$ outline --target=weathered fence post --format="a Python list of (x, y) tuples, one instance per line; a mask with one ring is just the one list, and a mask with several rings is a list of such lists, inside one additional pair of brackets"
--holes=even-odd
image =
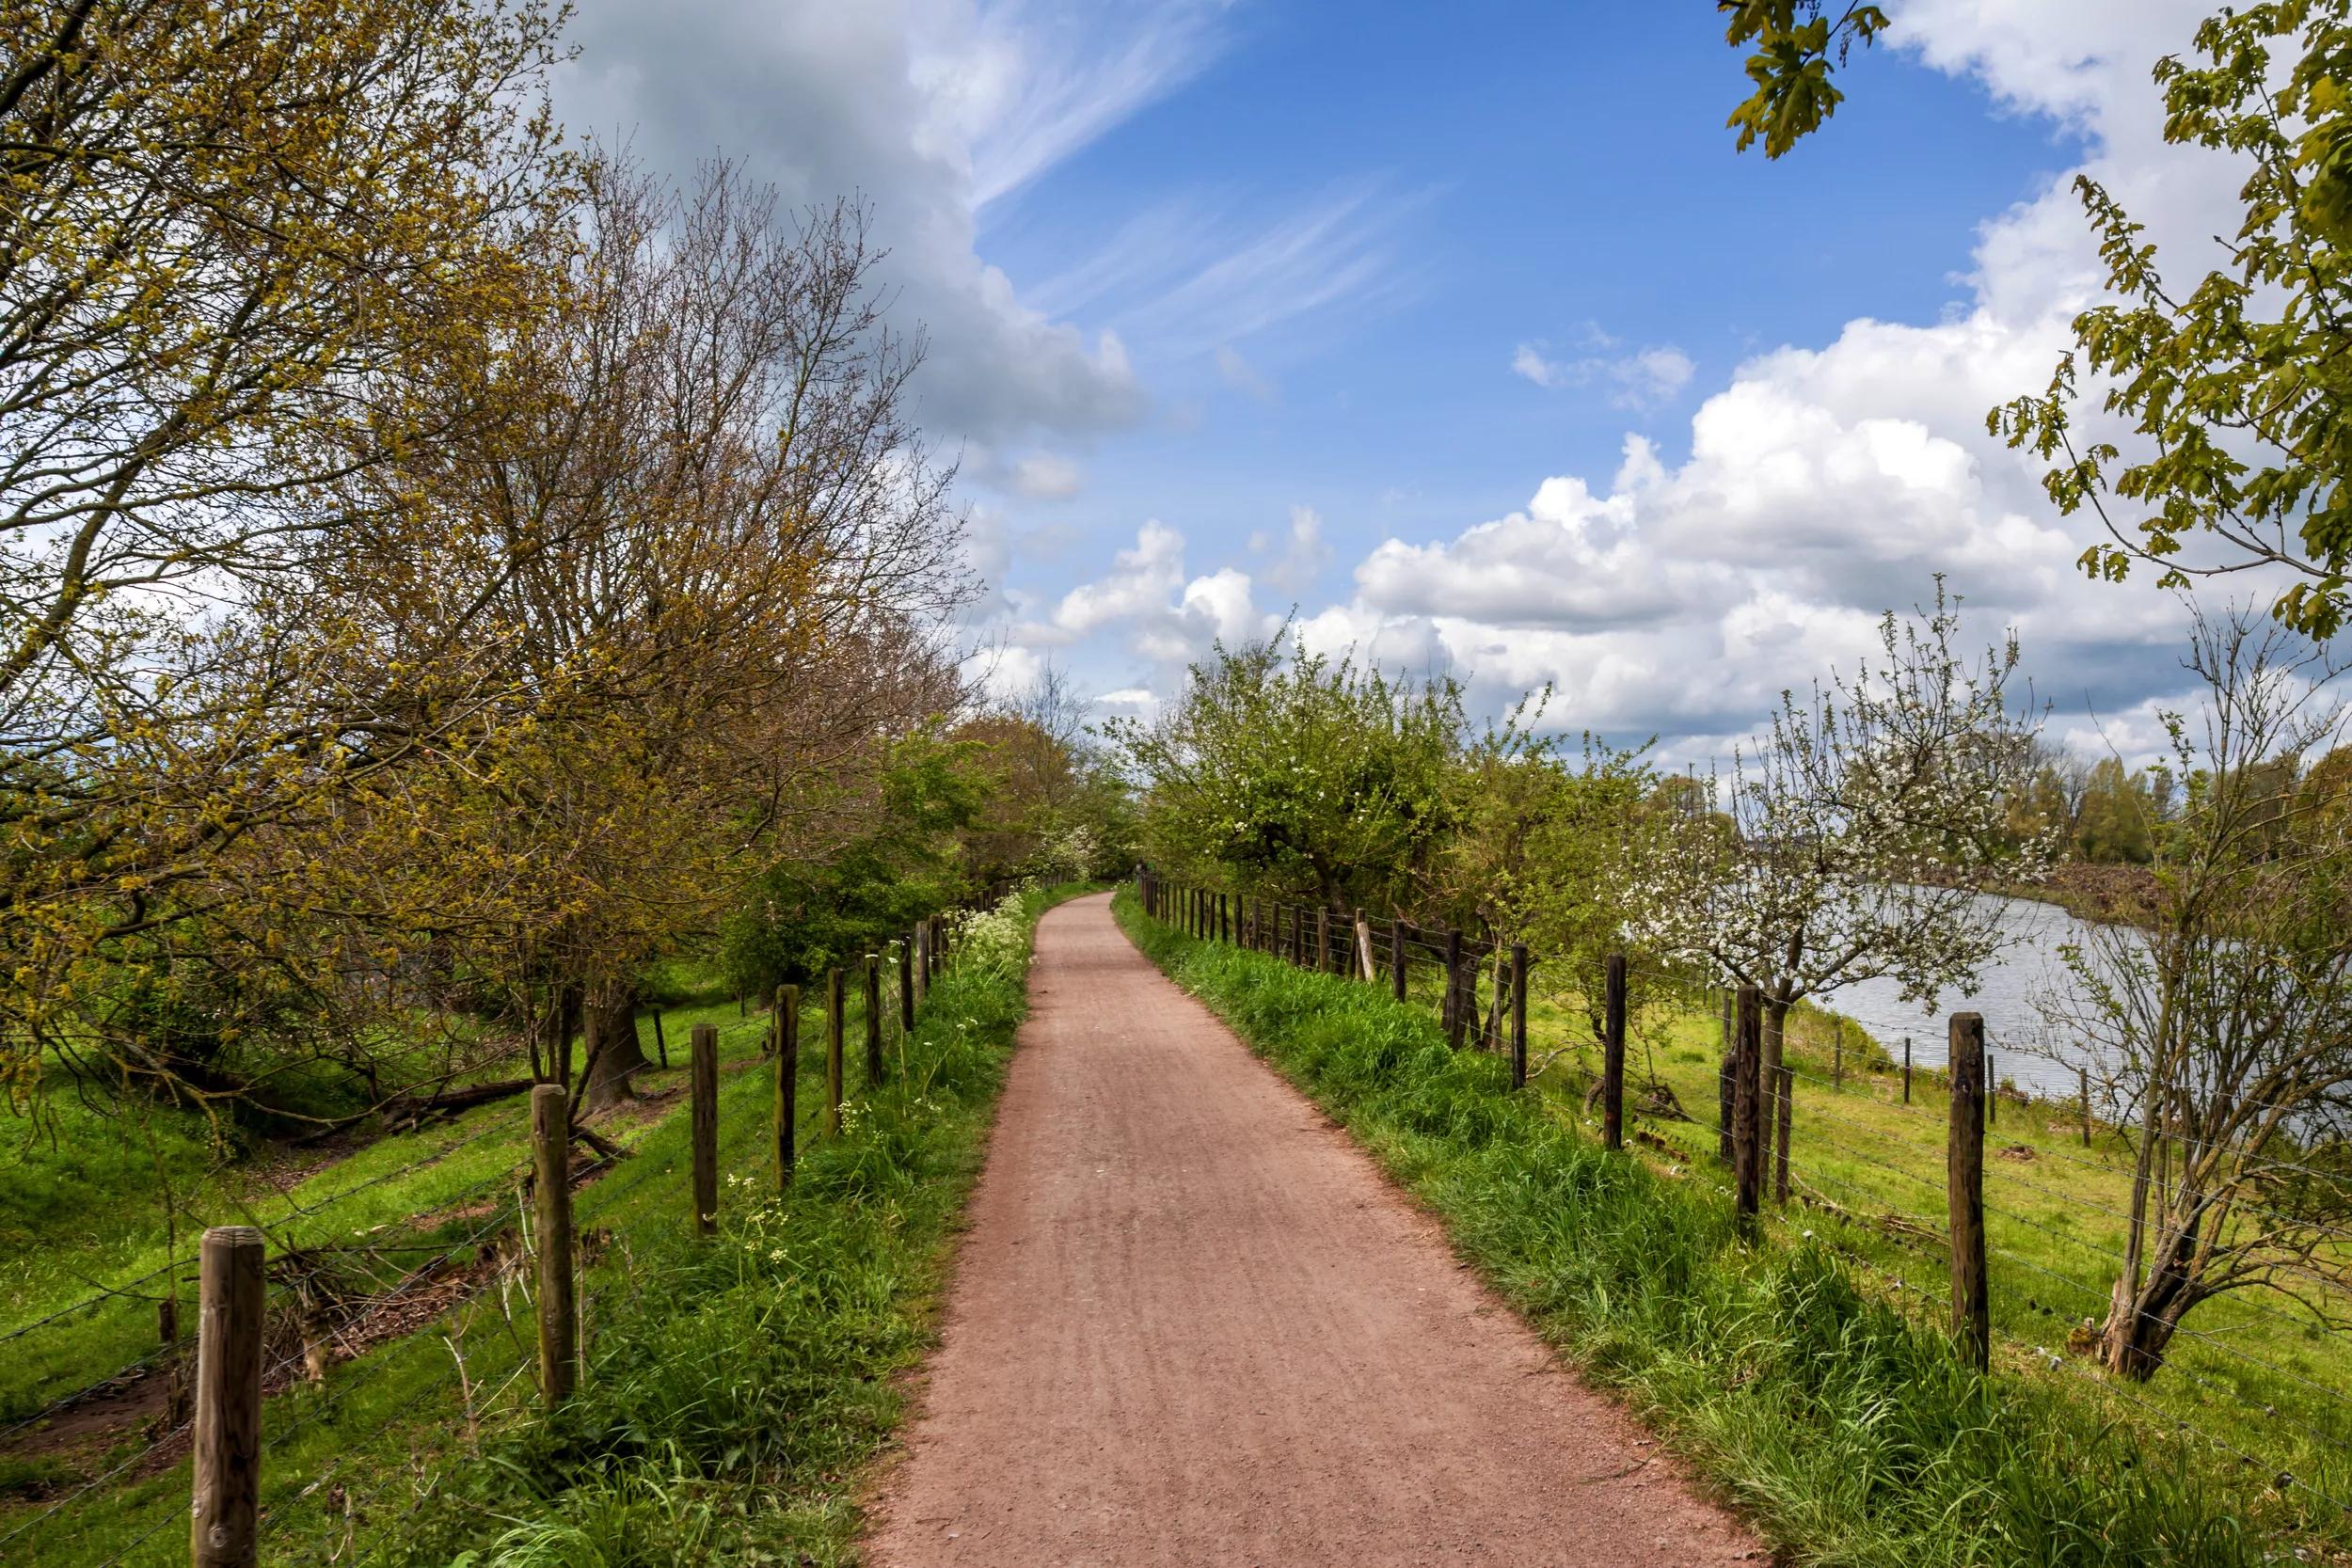
[(1463, 938), (1459, 928), (1450, 928), (1447, 937), (1446, 965), (1450, 1005), (1446, 1020), (1449, 1045), (1457, 1051), (1464, 1045), (1470, 1003), (1463, 982)]
[(1763, 1157), (1762, 1088), (1759, 1079), (1762, 1051), (1760, 994), (1754, 986), (1741, 986), (1737, 998), (1734, 1060), (1734, 1164), (1737, 1215), (1742, 1233), (1754, 1235), (1759, 1212)]
[(1911, 1104), (1913, 1063), (1911, 1037), (1905, 1036), (1903, 1043), (1902, 1089), (1902, 1104)]
[(1527, 948), (1523, 942), (1515, 942), (1510, 949), (1510, 981), (1512, 996), (1511, 1034), (1512, 1085), (1515, 1090), (1524, 1088), (1527, 1079), (1528, 1060), (1526, 1017)]
[(1833, 1091), (1842, 1091), (1842, 1070), (1844, 1022), (1842, 1018), (1836, 1022), (1834, 1043)]
[(827, 1076), (826, 1131), (829, 1136), (838, 1136), (841, 1125), (841, 1109), (844, 1098), (844, 1074), (845, 991), (843, 972), (836, 966), (828, 972), (828, 997)]
[(1314, 969), (1319, 973), (1327, 973), (1332, 969), (1329, 935), (1329, 910), (1320, 904), (1316, 909)]
[(718, 1038), (715, 1025), (696, 1024), (691, 1036), (691, 1174), (696, 1234), (706, 1236), (715, 1233), (718, 1204), (718, 1172), (717, 1150)]
[(1356, 967), (1360, 969), (1360, 978), (1368, 983), (1377, 978), (1377, 968), (1373, 949), (1370, 927), (1361, 909), (1358, 907), (1354, 911), (1353, 924), (1355, 940)]
[(918, 921), (909, 936), (910, 958), (915, 997), (918, 1002), (927, 994), (928, 981), (927, 923)]
[(1735, 1096), (1738, 1038), (1733, 990), (1725, 987), (1721, 993), (1721, 1025), (1722, 1050), (1718, 1076), (1718, 1159), (1726, 1165), (1736, 1164)]
[(881, 973), (879, 954), (868, 953), (865, 958), (866, 1083), (869, 1089), (880, 1084), (884, 1074), (882, 1041)]
[[(199, 1257), (199, 1315), (191, 1513), (191, 1558), (197, 1568), (249, 1568), (258, 1561), (258, 1501), (260, 1478), (262, 1336), (266, 1289), (263, 1233), (249, 1226), (211, 1227), (202, 1235)], [(554, 1093), (560, 1106), (565, 1091), (549, 1085), (536, 1092)]]
[(1622, 953), (1611, 953), (1605, 959), (1603, 1042), (1604, 1057), (1602, 1083), (1604, 1147), (1613, 1150), (1623, 1148), (1623, 1106), (1627, 988), (1626, 960)]
[(796, 984), (779, 987), (774, 1003), (778, 1039), (773, 1132), (776, 1155), (777, 1184), (780, 1193), (789, 1185), (796, 1162), (797, 1115), (797, 1069), (799, 1051), (800, 990)]
[(1948, 1221), (1954, 1334), (1965, 1360), (1981, 1372), (1989, 1366), (1990, 1320), (1986, 1245), (1983, 1225), (1983, 1155), (1987, 1071), (1982, 1018), (1977, 1013), (1960, 1013), (1949, 1020), (1948, 1049), (1950, 1105), (1947, 1160)]
[(665, 1071), (669, 1067), (661, 1009), (658, 1007), (654, 1010), (653, 1019), (660, 1065)]
[(1786, 1207), (1789, 1192), (1789, 1148), (1792, 1118), (1794, 1069), (1784, 1060), (1778, 1069), (1774, 1109), (1777, 1132), (1774, 1174), (1775, 1203)]
[(1391, 988), (1393, 1001), (1402, 1004), (1406, 1000), (1407, 979), (1406, 946), (1406, 924), (1401, 916), (1392, 911), (1390, 942)]
[(578, 1350), (569, 1170), (569, 1097), (560, 1085), (539, 1085), (532, 1091), (532, 1116), (539, 1373), (544, 1403), (550, 1408), (568, 1399), (576, 1384)]
[(2091, 1119), (2090, 1088), (2088, 1079), (2087, 1067), (2078, 1067), (2078, 1079), (2080, 1093), (2081, 1119), (2081, 1144), (2086, 1149), (2091, 1145)]
[(1997, 1125), (1997, 1107), (1998, 1094), (1992, 1053), (1986, 1052), (1983, 1060), (1983, 1086), (1985, 1109), (1985, 1122), (1988, 1128)]

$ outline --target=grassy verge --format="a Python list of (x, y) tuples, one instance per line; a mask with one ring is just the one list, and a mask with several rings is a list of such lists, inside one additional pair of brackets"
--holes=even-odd
[[(586, 1369), (579, 1396), (551, 1418), (541, 1418), (532, 1386), (530, 1263), (509, 1230), (484, 1242), (485, 1280), (419, 1332), (333, 1368), (324, 1384), (272, 1398), (264, 1418), (264, 1561), (440, 1565), (833, 1563), (846, 1560), (856, 1523), (852, 1490), (899, 1413), (895, 1380), (925, 1349), (947, 1233), (974, 1175), (1025, 996), (1028, 931), (1057, 893), (1030, 893), (969, 933), (929, 994), (913, 1036), (893, 1042), (882, 1085), (863, 1086), (859, 1027), (850, 1027), (850, 1100), (839, 1138), (820, 1137), (824, 1030), (816, 1011), (803, 1020), (799, 1067), (803, 1159), (789, 1193), (775, 1196), (769, 1155), (772, 1075), (750, 1068), (765, 1021), (723, 1018), (722, 1056), (742, 1065), (721, 1081), (721, 1152), (727, 1180), (719, 1240), (690, 1236), (686, 1130), (678, 1114), (644, 1124), (629, 1157), (578, 1194)], [(38, 1494), (0, 1513), (0, 1534), (31, 1523), (0, 1560), (87, 1565), (185, 1560), (185, 1455), (167, 1449), (134, 1462), (100, 1495), (50, 1521)], [(501, 1219), (453, 1214), (453, 1229)]]
[(1658, 1428), (1793, 1561), (1843, 1564), (2243, 1564), (2293, 1560), (2294, 1541), (2242, 1521), (2243, 1492), (2225, 1483), (2211, 1455), (2122, 1418), (2056, 1377), (1964, 1372), (1939, 1335), (1883, 1298), (1830, 1237), (1798, 1230), (1752, 1246), (1735, 1237), (1729, 1205), (1716, 1185), (1602, 1150), (1555, 1097), (1512, 1094), (1499, 1058), (1448, 1050), (1431, 1014), (1359, 983), (1300, 972), (1264, 955), (1197, 942), (1143, 916), (1125, 892), (1114, 908), (1137, 945), (1336, 1117), (1446, 1224), (1456, 1246), (1595, 1382), (1613, 1388)]

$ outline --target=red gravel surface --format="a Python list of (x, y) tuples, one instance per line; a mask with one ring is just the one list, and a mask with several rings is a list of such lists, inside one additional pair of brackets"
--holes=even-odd
[(944, 1565), (1175, 1565), (1588, 1564), (1625, 1568), (1762, 1563), (1766, 1556), (1723, 1511), (1696, 1495), (1640, 1428), (1564, 1371), (1537, 1338), (1454, 1257), (1434, 1223), (1405, 1200), (1351, 1141), (1131, 946), (1097, 896), (1058, 907), (1041, 923), (1025, 1025), (908, 1450), (883, 1490), (867, 1556), (889, 1568)]

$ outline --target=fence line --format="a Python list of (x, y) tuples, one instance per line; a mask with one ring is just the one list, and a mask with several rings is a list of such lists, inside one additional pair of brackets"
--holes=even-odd
[[(2112, 1275), (2126, 1261), (2121, 1252), (1988, 1198), (2013, 1187), (2128, 1227), (2133, 1217), (2119, 1207), (2029, 1179), (2008, 1162), (1984, 1158), (1996, 1105), (2060, 1107), (2080, 1114), (2086, 1148), (2094, 1124), (2088, 1081), (2075, 1100), (2001, 1091), (1992, 1081), (1992, 1053), (1977, 1045), (1972, 1082), (1963, 1082), (1958, 1038), (1950, 1067), (1922, 1071), (1948, 1099), (1947, 1115), (1909, 1102), (1914, 1077), (1909, 1050), (1883, 1076), (1899, 1075), (1903, 1098), (1881, 1088), (1874, 1057), (1847, 1063), (1843, 1036), (1820, 1045), (1838, 1069), (1828, 1079), (1782, 1060), (1780, 1084), (1758, 1082), (1730, 1115), (1718, 1105), (1679, 1106), (1679, 1116), (1635, 1111), (1647, 1127), (1625, 1119), (1627, 1089), (1610, 1063), (1613, 1021), (1603, 1020), (1596, 1038), (1578, 1026), (1536, 1066), (1529, 1064), (1523, 1015), (1529, 999), (1544, 1000), (1578, 1020), (1593, 1015), (1591, 996), (1530, 958), (1498, 961), (1509, 945), (1399, 916), (1361, 918), (1360, 928), (1375, 940), (1359, 944), (1357, 922), (1339, 911), (1257, 896), (1241, 897), (1236, 924), (1224, 924), (1216, 890), (1193, 889), (1142, 866), (1136, 878), (1145, 913), (1203, 941), (1237, 942), (1301, 967), (1378, 983), (1407, 1006), (1436, 1006), (1440, 1025), (1454, 1042), (1509, 1050), (1514, 1087), (1573, 1054), (1581, 1073), (1591, 1073), (1585, 1049), (1601, 1046), (1603, 1066), (1582, 1106), (1590, 1112), (1597, 1096), (1606, 1143), (1618, 1126), (1700, 1171), (1720, 1170), (1723, 1149), (1756, 1150), (1752, 1169), (1732, 1161), (1730, 1190), (1745, 1213), (1758, 1207), (1744, 1194), (1774, 1186), (1769, 1156), (1810, 1193), (1836, 1190), (1861, 1205), (1852, 1211), (1829, 1198), (1805, 1198), (1893, 1241), (1898, 1258), (1924, 1259), (1946, 1253), (1960, 1317), (1952, 1330), (1981, 1369), (1993, 1339), (2026, 1346), (1989, 1312), (1995, 1274), (2018, 1269), (2105, 1304), (2109, 1323), (2120, 1312), (2160, 1323), (2163, 1316), (1985, 1237), (1985, 1225), (2024, 1227), (2083, 1252)], [(2347, 1414), (2345, 1393), (2224, 1337), (2234, 1327), (2266, 1322), (2307, 1335), (2311, 1324), (2235, 1291), (2229, 1304), (2248, 1317), (2222, 1324), (2174, 1323), (2157, 1359), (2205, 1398), (2252, 1412), (2245, 1395), (2199, 1368), (2197, 1357), (2211, 1354), (2308, 1394), (2329, 1423)], [(1930, 1174), (1905, 1167), (1898, 1159), (1930, 1152), (1893, 1132), (1827, 1107), (1825, 1102), (1857, 1093), (1868, 1103), (1934, 1126), (1947, 1155), (1946, 1169)], [(1893, 1196), (1789, 1156), (1789, 1110), (1800, 1080), (1808, 1085), (1798, 1132), (1838, 1157), (1902, 1182)], [(2175, 1428), (2197, 1431), (2218, 1448), (2258, 1464), (2248, 1450), (2122, 1386), (2125, 1380), (2058, 1356), (2061, 1365)], [(2263, 1423), (2283, 1429), (2325, 1470), (2324, 1453), (2352, 1457), (2352, 1433), (2265, 1408)], [(2352, 1240), (2352, 1227), (2265, 1207), (2250, 1192), (2233, 1199), (2233, 1207), (2313, 1235)], [(2026, 1148), (2110, 1179), (2129, 1180), (2131, 1169), (2045, 1146), (2054, 1117), (2046, 1116)], [(2290, 1171), (2342, 1190), (2352, 1175), (2296, 1161), (2250, 1156), (2252, 1175)], [(1935, 1310), (1937, 1292), (1893, 1271), (1886, 1275), (1915, 1310)], [(2337, 1508), (2344, 1506), (2282, 1465), (2278, 1479)], [(1942, 1199), (1941, 1225), (1917, 1217), (1900, 1195), (1916, 1191), (1918, 1209)], [(2352, 1294), (2352, 1286), (2306, 1268), (2292, 1268), (2293, 1276)], [(1744, 1040), (1727, 1031), (1724, 1069), (1739, 1066)], [(2211, 1147), (2202, 1139), (2159, 1132), (2175, 1147)], [(1692, 1129), (1688, 1141), (1670, 1132), (1677, 1120)], [(2109, 1118), (2109, 1130), (2127, 1138), (2134, 1132)], [(2038, 1361), (2054, 1358), (2044, 1347), (2029, 1347)], [(1712, 1138), (1715, 1149), (1684, 1147)], [(2034, 1310), (2056, 1311), (2026, 1296)], [(1798, 1046), (1792, 1030), (1783, 1053)], [(1708, 1073), (1721, 1091), (1724, 1074)]]

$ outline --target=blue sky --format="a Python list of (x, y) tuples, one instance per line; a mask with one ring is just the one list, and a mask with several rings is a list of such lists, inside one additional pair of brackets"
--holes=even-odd
[(1115, 711), (1147, 710), (1215, 637), (1257, 636), (1290, 613), (1317, 645), (1461, 674), (1487, 707), (1549, 680), (1557, 721), (1708, 755), (1759, 719), (1772, 693), (1849, 662), (1881, 610), (1915, 604), (1939, 568), (1979, 607), (1986, 637), (2010, 625), (2077, 742), (2134, 750), (2177, 689), (2181, 607), (2144, 584), (2101, 590), (2071, 571), (2082, 529), (2052, 515), (2027, 467), (1983, 437), (1984, 409), (2042, 381), (2097, 277), (2068, 181), (2087, 166), (2186, 242), (2220, 228), (2232, 173), (2161, 146), (2146, 71), (2159, 49), (2181, 47), (2200, 8), (2168, 0), (1922, 0), (1896, 6), (1890, 42), (1851, 68), (1852, 97), (1827, 132), (1777, 163), (1736, 153), (1722, 122), (1743, 85), (1710, 3), (1311, 6), (1298, 0), (874, 0), (851, 8), (793, 0), (724, 0), (691, 34), (617, 0), (587, 0), (558, 109), (674, 169), (723, 147), (801, 201), (854, 190), (872, 204), (900, 320), (923, 325), (933, 356), (918, 388), (926, 428), (961, 460), (975, 562), (993, 589), (970, 627), (985, 679), (1013, 689), (1051, 659)]
[[(1204, 547), (1238, 546), (1297, 503), (1316, 505), (1335, 540), (1355, 530), (1438, 530), (1469, 515), (1496, 515), (1525, 499), (1531, 475), (1611, 468), (1628, 428), (1654, 434), (1670, 461), (1685, 451), (1694, 396), (1759, 347), (1825, 339), (1856, 314), (1929, 322), (1959, 300), (1976, 227), (2075, 162), (2079, 140), (2042, 115), (1997, 113), (1982, 88), (1887, 52), (1856, 70), (1859, 93), (1830, 135), (1774, 164), (1735, 152), (1722, 123), (1742, 79), (1708, 7), (1382, 6), (1351, 10), (1294, 4), (1231, 14), (1224, 47), (1200, 75), (983, 214), (979, 254), (1052, 301), (1057, 283), (1137, 231), (1176, 242), (1135, 258), (1129, 277), (1067, 312), (1082, 329), (1115, 328), (1163, 405), (1137, 429), (1105, 438), (1084, 456), (1089, 486), (1062, 511), (1089, 535), (1132, 531), (1133, 517), (1164, 515)], [(1672, 346), (1692, 364), (1690, 385), (1636, 405), (1608, 376), (1546, 389), (1509, 371), (1522, 342), (1559, 363)], [(1232, 245), (1339, 209), (1294, 275), (1234, 270), (1226, 293), (1159, 309), (1164, 294)], [(1238, 354), (1274, 393), (1255, 397), (1218, 372), (1217, 347)], [(1252, 329), (1219, 328), (1234, 293), (1277, 318)]]

